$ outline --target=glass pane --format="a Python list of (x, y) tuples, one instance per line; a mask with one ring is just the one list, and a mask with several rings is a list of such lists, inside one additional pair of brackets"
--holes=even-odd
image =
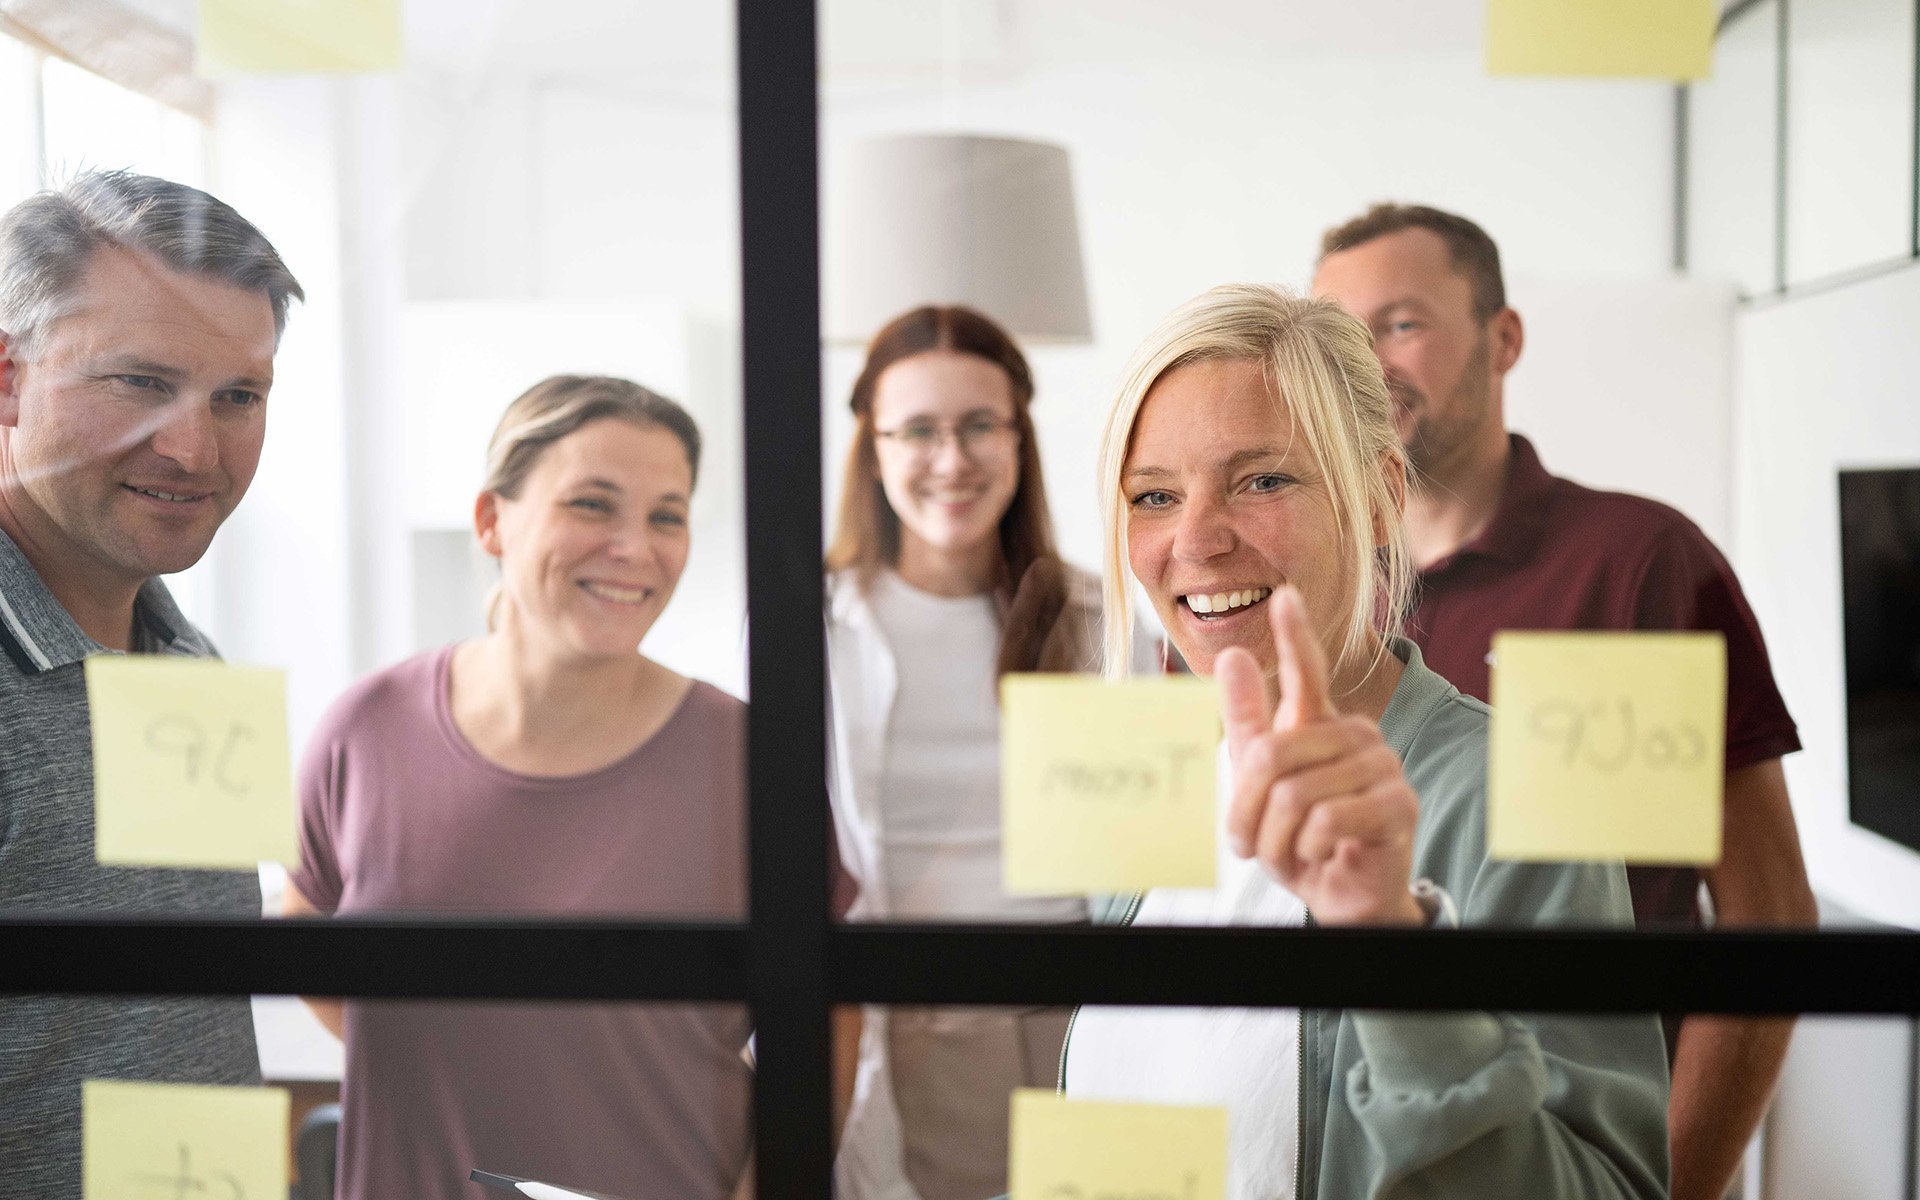
[[(1372, 722), (1419, 801), (1407, 866), (1453, 893), (1471, 923), (1705, 922), (1700, 872), (1718, 846), (1501, 847), (1557, 866), (1587, 906), (1555, 914), (1469, 893), (1488, 878), (1444, 848), (1485, 841), (1493, 638), (1511, 630), (1718, 632), (1728, 639), (1732, 703), (1706, 697), (1698, 710), (1731, 723), (1725, 744), (1700, 751), (1690, 811), (1712, 824), (1729, 778), (1782, 843), (1793, 832), (1773, 762), (1798, 745), (1799, 696), (1776, 687), (1739, 579), (1716, 546), (1730, 540), (1735, 384), (1733, 280), (1764, 287), (1771, 267), (1768, 9), (1739, 18), (1717, 82), (1698, 93), (1710, 279), (1672, 280), (1672, 87), (1649, 82), (1488, 78), (1477, 22), (1397, 15), (1378, 24), (1243, 5), (1230, 31), (1166, 6), (889, 14), (859, 0), (824, 7), (822, 301), (834, 778), (840, 856), (857, 884), (859, 920), (1073, 923), (1091, 919), (1098, 895), (1210, 888), (1167, 923), (1270, 920), (1314, 898), (1275, 886), (1246, 902), (1269, 867), (1310, 889), (1271, 846), (1263, 864), (1231, 852), (1232, 770), (1148, 830), (1123, 829), (1126, 802), (1101, 809), (1093, 791), (1156, 787), (1169, 726), (1119, 737), (1054, 773), (1017, 775), (1031, 749), (1122, 727), (1132, 710), (1099, 688), (1031, 710), (1000, 689), (1008, 675), (1212, 675), (1228, 648), (1246, 650), (1271, 689), (1292, 690), (1273, 627), (1278, 588), (1301, 592), (1312, 641), (1328, 668), (1326, 709)], [(1326, 332), (1297, 335), (1357, 389), (1329, 402), (1406, 459), (1352, 457), (1335, 439), (1310, 437), (1312, 371), (1251, 366), (1267, 350), (1167, 330), (1260, 312), (1263, 330), (1303, 328), (1314, 310), (1273, 294), (1205, 289), (1277, 279), (1348, 308), (1359, 333), (1321, 313)], [(1754, 890), (1722, 889), (1720, 919), (1733, 924), (1811, 921), (1811, 900), (1791, 851)], [(1665, 823), (1651, 792), (1615, 780), (1590, 794), (1617, 833)], [(1352, 921), (1413, 919), (1415, 902), (1396, 877)], [(1408, 545), (1414, 593), (1378, 564), (1361, 529)], [(1216, 720), (1180, 761), (1218, 763), (1220, 700), (1203, 689), (1200, 718)], [(1449, 750), (1416, 734), (1416, 713), (1462, 717)], [(1333, 478), (1367, 478), (1386, 497), (1335, 503)], [(1373, 354), (1341, 358), (1332, 329), (1372, 340)], [(1582, 687), (1610, 677), (1605, 663), (1566, 671)], [(1185, 357), (1240, 372), (1162, 369)]]
[(1777, 189), (1778, 77), (1776, 3), (1768, 2), (1752, 6), (1723, 31), (1715, 48), (1713, 77), (1689, 87), (1687, 251), (1689, 273), (1699, 278), (1733, 280), (1748, 296), (1765, 292), (1775, 285)]
[(1789, 43), (1787, 205), (1787, 271), (1789, 284), (1907, 256), (1911, 248), (1911, 197), (1914, 145), (1913, 6), (1901, 0), (1835, 0), (1789, 6)]
[[(208, 126), (62, 61), (46, 64), (47, 177), (111, 191), (153, 225), (130, 239), (160, 260), (97, 251), (78, 277), (100, 300), (51, 325), (44, 357), (120, 354), (88, 375), (118, 389), (116, 405), (64, 394), (25, 411), (67, 416), (33, 437), (41, 524), (0, 523), (11, 651), (0, 660), (0, 704), (50, 723), (45, 737), (0, 736), (0, 827), (32, 826), (33, 838), (0, 838), (0, 911), (188, 913), (506, 913), (735, 921), (744, 915), (744, 593), (733, 37), (725, 5), (676, 15), (576, 0), (560, 4), (408, 5), (405, 61), (397, 71), (321, 76), (265, 70), (215, 76), (217, 122)], [(96, 850), (94, 795), (82, 657), (97, 646), (203, 655), (283, 670), (294, 804), (263, 798), (250, 809), (274, 837), (214, 856), (203, 843), (228, 823), (159, 821), (193, 845)], [(144, 508), (83, 529), (67, 497), (118, 464), (112, 487), (149, 505), (204, 504), (196, 523)], [(227, 742), (174, 746), (183, 771), (228, 769)], [(89, 561), (115, 561), (113, 596), (93, 597)], [(95, 313), (117, 305), (115, 333), (81, 345)], [(150, 812), (154, 782), (133, 770), (132, 813)], [(130, 171), (157, 182), (100, 183), (92, 171)], [(199, 700), (167, 719), (211, 721)], [(223, 207), (208, 210), (180, 185), (211, 192)], [(65, 538), (27, 538), (51, 523)]]
[[(751, 1108), (747, 1013), (735, 1005), (367, 1001), (266, 997), (225, 999), (28, 997), (0, 997), (0, 1082), (9, 1100), (0, 1136), (9, 1187), (20, 1196), (70, 1196), (91, 1195), (319, 1200), (480, 1200), (517, 1195), (471, 1181), (475, 1171), (634, 1200), (657, 1196), (729, 1200), (750, 1172)], [(297, 1023), (314, 1048), (301, 1056), (269, 1040)]]
[[(728, 919), (744, 915), (744, 585), (731, 21), (723, 8), (657, 24), (639, 9), (578, 1), (494, 4), (479, 23), (461, 6), (410, 7), (406, 66), (398, 74), (330, 83), (246, 77), (223, 85), (221, 179), (305, 245), (320, 301), (296, 313), (280, 358), (288, 395), (250, 498), (215, 551), (228, 653), (290, 663), (295, 733), (308, 739), (309, 765), (331, 753), (364, 760), (389, 723), (340, 695), (366, 675), (416, 695), (425, 724), (363, 781), (326, 793), (303, 788), (303, 858), (291, 882), (316, 907), (354, 913), (502, 911)], [(323, 207), (294, 183), (309, 165), (341, 172)], [(291, 597), (313, 589), (329, 599), (317, 623)], [(389, 789), (417, 769), (446, 787)], [(309, 122), (336, 110), (352, 114), (341, 129)], [(372, 831), (392, 820), (409, 828), (399, 840)], [(608, 156), (610, 139), (637, 152)]]
[[(1660, 1022), (1655, 1018), (1084, 1006), (1078, 1010), (867, 1007), (860, 1035), (890, 1055), (890, 1074), (863, 1075), (852, 1095), (837, 1165), (840, 1196), (884, 1195), (888, 1186), (926, 1197), (996, 1196), (1011, 1174), (1026, 1193), (1102, 1195), (1100, 1171), (1134, 1171), (1127, 1194), (1186, 1196), (1184, 1176), (1224, 1173), (1230, 1200), (1297, 1192), (1320, 1195), (1364, 1195), (1379, 1179), (1439, 1197), (1661, 1195), (1671, 1176), (1704, 1195), (1891, 1195), (1898, 1193), (1910, 1131), (1906, 1094), (1914, 1034), (1903, 1018), (1782, 1020), (1689, 1016), (1672, 1022), (1683, 1048), (1675, 1068), (1714, 1136), (1682, 1135), (1670, 1146), (1664, 1111), (1673, 1095)], [(1736, 1126), (1723, 1142), (1725, 1112), (1713, 1107), (1755, 1085), (1766, 1091), (1777, 1073), (1772, 1065), (1719, 1066), (1701, 1073), (1709, 1044), (1751, 1047), (1761, 1063), (1778, 1063), (1778, 1089), (1765, 1121)], [(1085, 1103), (1148, 1106), (1141, 1116)], [(1085, 1123), (1074, 1141), (1060, 1133), (1070, 1118)], [(1206, 1130), (1206, 1114), (1224, 1109), (1226, 1120)], [(1471, 1149), (1448, 1131), (1470, 1128)], [(1175, 1133), (1198, 1119), (1202, 1136)], [(1055, 1099), (1055, 1077), (1063, 1077), (1064, 1099)], [(1701, 1128), (1678, 1116), (1674, 1128)]]

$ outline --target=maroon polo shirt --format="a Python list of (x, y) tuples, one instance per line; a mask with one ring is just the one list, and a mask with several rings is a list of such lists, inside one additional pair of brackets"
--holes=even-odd
[[(1726, 559), (1690, 520), (1665, 504), (1637, 496), (1595, 490), (1548, 474), (1527, 438), (1512, 433), (1507, 480), (1495, 513), (1481, 535), (1423, 571), (1407, 633), (1420, 647), (1427, 664), (1464, 692), (1486, 701), (1489, 690), (1488, 650), (1499, 630), (1659, 630), (1718, 631), (1725, 636), (1728, 666), (1726, 765), (1728, 772), (1800, 749), (1796, 728), (1776, 687), (1759, 626)], [(1690, 867), (1629, 867), (1637, 924), (1698, 924), (1697, 872)]]

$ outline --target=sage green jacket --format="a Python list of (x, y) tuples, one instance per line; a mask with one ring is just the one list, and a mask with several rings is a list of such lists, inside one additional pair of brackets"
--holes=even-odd
[[(1661, 1029), (1656, 1016), (1601, 1017), (1470, 1012), (1429, 1014), (1307, 1009), (1301, 1018), (1299, 1197), (1331, 1200), (1654, 1199), (1668, 1195), (1667, 1113), (1668, 1071)], [(1380, 724), (1421, 801), (1412, 874), (1430, 878), (1454, 897), (1465, 925), (1520, 927), (1627, 927), (1632, 918), (1624, 870), (1618, 863), (1513, 863), (1488, 861), (1485, 836), (1488, 709), (1426, 668), (1413, 644), (1397, 639), (1392, 647), (1407, 667)], [(1135, 906), (1124, 896), (1096, 906), (1096, 920), (1124, 921)], [(1062, 1081), (1071, 1045), (1062, 1054)]]

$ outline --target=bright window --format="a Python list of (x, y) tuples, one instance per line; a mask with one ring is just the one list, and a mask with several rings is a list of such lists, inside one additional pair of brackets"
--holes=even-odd
[(89, 168), (124, 168), (204, 187), (207, 175), (206, 132), (202, 122), (63, 60), (50, 58), (44, 61), (42, 91), (44, 138), (43, 182), (55, 184)]
[(0, 37), (0, 206), (10, 205), (38, 187), (40, 163), (37, 113), (38, 103), (38, 72), (35, 53), (25, 45), (10, 38)]

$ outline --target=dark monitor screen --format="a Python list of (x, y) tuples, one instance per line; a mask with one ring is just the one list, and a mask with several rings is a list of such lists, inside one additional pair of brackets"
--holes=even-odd
[(1842, 471), (1840, 481), (1850, 814), (1853, 822), (1920, 852), (1920, 467), (1903, 469)]

